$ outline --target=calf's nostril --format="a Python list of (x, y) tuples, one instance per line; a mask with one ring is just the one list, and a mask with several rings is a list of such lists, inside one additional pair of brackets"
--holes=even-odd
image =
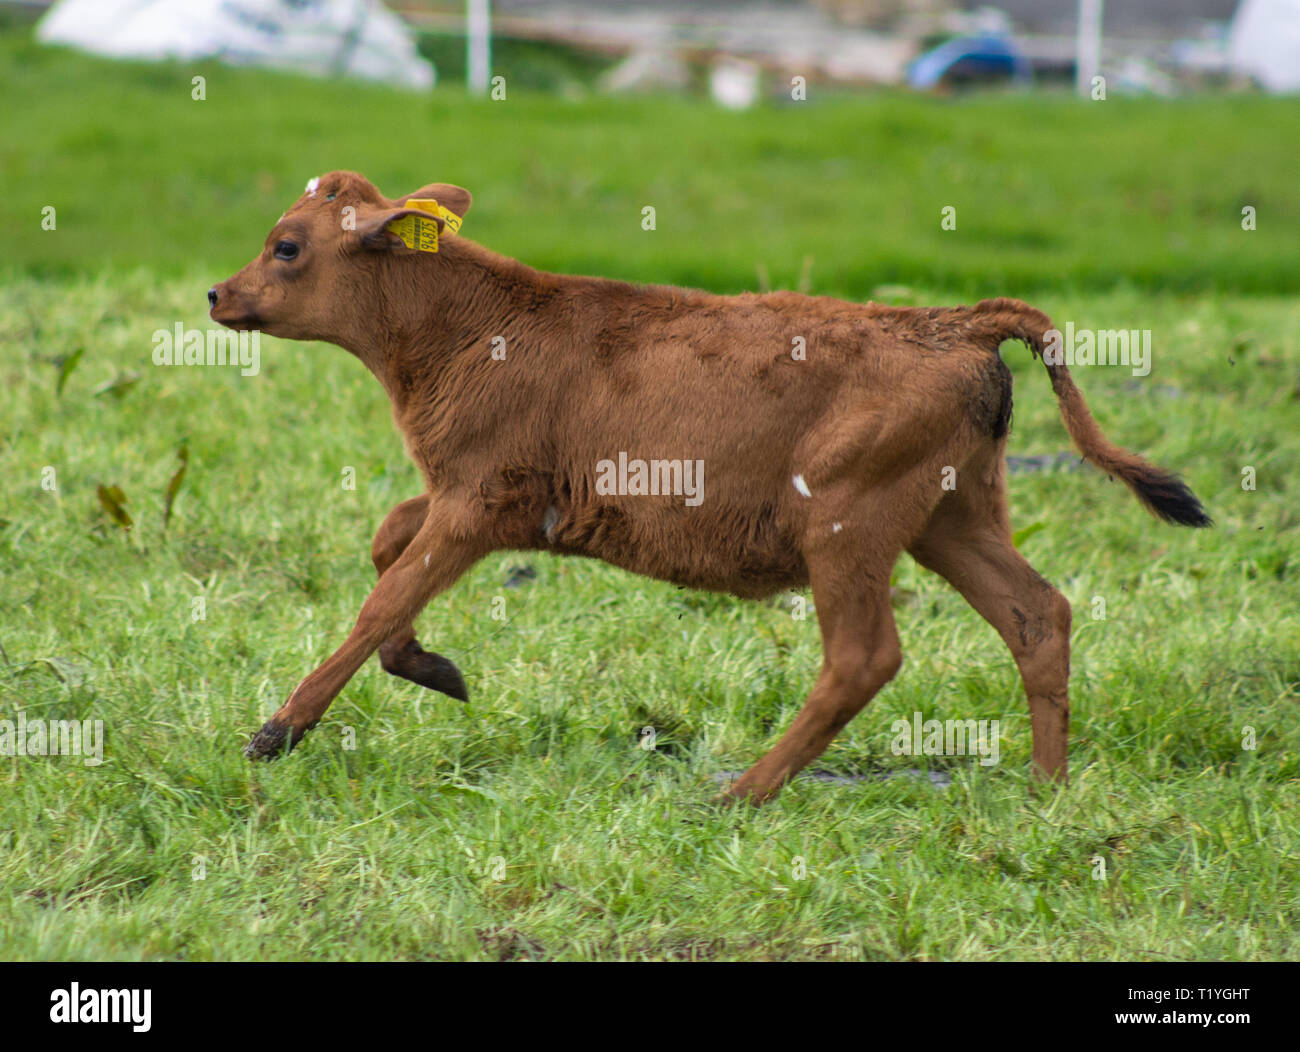
[(218, 294), (215, 287), (209, 289), (207, 295), (210, 308), (215, 308), (218, 300)]

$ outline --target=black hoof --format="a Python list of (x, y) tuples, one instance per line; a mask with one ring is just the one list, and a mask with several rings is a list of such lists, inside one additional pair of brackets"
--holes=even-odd
[(423, 650), (416, 641), (411, 640), (402, 649), (391, 655), (381, 654), (381, 662), (386, 671), (432, 690), (438, 691), (463, 702), (468, 700), (468, 690), (462, 675), (454, 663), (441, 655)]
[(251, 740), (244, 750), (244, 755), (251, 760), (266, 759), (275, 759), (285, 754), (293, 748), (301, 738), (302, 734), (290, 735), (290, 725), (268, 721)]

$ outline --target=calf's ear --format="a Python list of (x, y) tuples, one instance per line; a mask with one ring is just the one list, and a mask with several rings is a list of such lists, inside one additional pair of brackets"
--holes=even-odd
[[(372, 250), (390, 250), (400, 252), (420, 250), (437, 252), (437, 239), (444, 233), (456, 233), (473, 200), (470, 192), (453, 184), (435, 183), (426, 186), (397, 200), (395, 208), (377, 209), (357, 220), (356, 229), (362, 247)], [(407, 217), (414, 217), (403, 223)]]
[(469, 210), (472, 203), (472, 196), (468, 190), (452, 184), (437, 183), (426, 186), (397, 200), (397, 204), (403, 205), (410, 199), (423, 200), (434, 199), (441, 205), (449, 209), (463, 219)]
[[(384, 250), (406, 253), (422, 248), (426, 251), (437, 251), (438, 238), (446, 228), (446, 221), (441, 217), (419, 208), (397, 208), (377, 209), (357, 219), (355, 228), (361, 247), (374, 251)], [(408, 217), (412, 217), (408, 223), (401, 224)]]

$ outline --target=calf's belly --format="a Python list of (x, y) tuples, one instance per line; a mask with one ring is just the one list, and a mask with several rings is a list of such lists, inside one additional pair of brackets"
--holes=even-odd
[(792, 532), (781, 525), (771, 509), (688, 508), (659, 499), (630, 497), (619, 501), (600, 502), (578, 507), (548, 509), (548, 520), (537, 547), (559, 553), (585, 555), (639, 574), (688, 587), (729, 593), (755, 599), (808, 584), (808, 571)]

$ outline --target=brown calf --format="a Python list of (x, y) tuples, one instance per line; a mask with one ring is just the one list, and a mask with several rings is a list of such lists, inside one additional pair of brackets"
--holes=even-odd
[[(1041, 358), (1049, 318), (1015, 299), (987, 300), (971, 308), (895, 308), (786, 293), (734, 296), (540, 272), (453, 234), (472, 199), (462, 188), (438, 183), (393, 201), (356, 173), (335, 172), (319, 178), (273, 228), (259, 257), (208, 294), (214, 321), (285, 338), (328, 340), (354, 353), (382, 383), (428, 492), (397, 507), (381, 525), (372, 549), (379, 580), (345, 643), (301, 684), (247, 746), (249, 757), (271, 757), (295, 745), (376, 649), (386, 671), (464, 700), (466, 685), (453, 663), (417, 644), (412, 623), (424, 605), (490, 551), (522, 548), (588, 556), (681, 585), (754, 597), (811, 584), (824, 647), (822, 670), (802, 710), (778, 744), (731, 787), (730, 795), (761, 803), (812, 760), (896, 673), (902, 658), (888, 595), (891, 569), (903, 550), (950, 581), (1002, 636), (1019, 666), (1030, 704), (1035, 774), (1066, 780), (1070, 604), (1028, 565), (1010, 541), (1003, 456), (1012, 408), (1010, 373), (997, 353), (1004, 339), (1022, 340)], [(1105, 440), (1065, 367), (1045, 359), (1067, 430), (1086, 459), (1129, 485), (1142, 502), (1167, 522), (1204, 527), (1210, 519), (1182, 481)], [(392, 229), (417, 220), (437, 251), (413, 249)], [(633, 462), (625, 486), (612, 485), (622, 460)], [(654, 489), (644, 487), (635, 461), (646, 461)]]

